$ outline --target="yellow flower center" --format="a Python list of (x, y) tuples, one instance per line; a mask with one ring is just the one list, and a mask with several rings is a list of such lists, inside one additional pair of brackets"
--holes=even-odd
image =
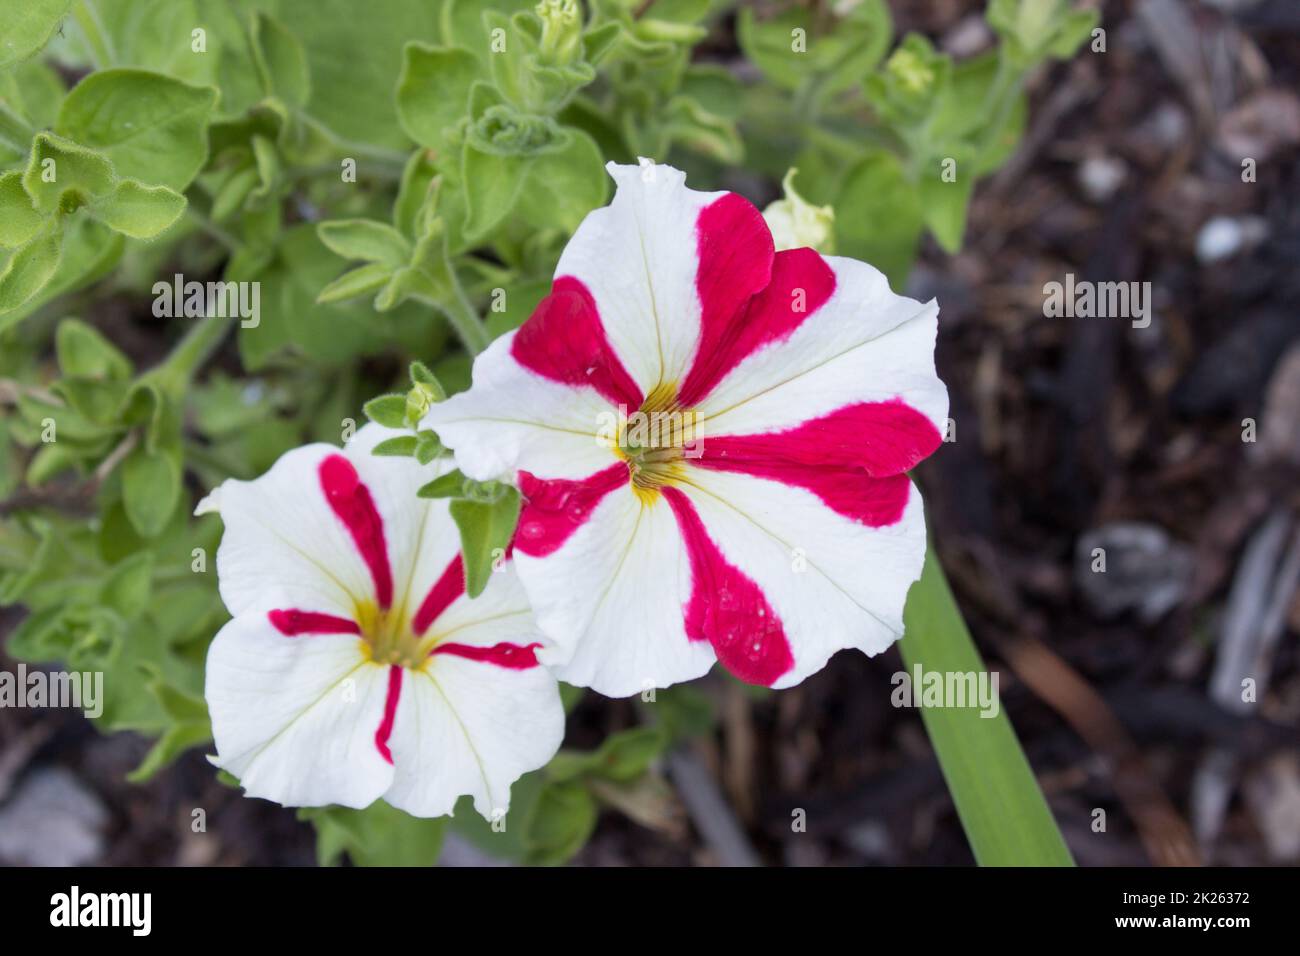
[(676, 383), (662, 383), (649, 393), (638, 410), (619, 423), (617, 454), (629, 464), (632, 490), (644, 504), (652, 504), (658, 497), (660, 487), (674, 483), (684, 475), (684, 461), (698, 442), (697, 416), (694, 410), (683, 409), (678, 402)]
[(404, 607), (382, 610), (371, 600), (357, 601), (355, 607), (356, 620), (361, 630), (363, 639), (372, 661), (382, 664), (395, 664), (409, 668), (419, 668), (426, 663), (432, 642), (425, 637), (415, 634), (411, 628), (411, 619)]

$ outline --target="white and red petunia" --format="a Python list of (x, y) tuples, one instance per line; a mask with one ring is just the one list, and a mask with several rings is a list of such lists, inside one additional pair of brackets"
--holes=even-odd
[(367, 806), (378, 798), (419, 817), (448, 814), (459, 796), (471, 793), (477, 811), (489, 817), (506, 811), (512, 781), (549, 761), (563, 737), (563, 712), (555, 679), (535, 658), (544, 643), (510, 561), (473, 601), (465, 593), (458, 534), (445, 500), (420, 499), (415, 492), (440, 470), (405, 458), (372, 456), (376, 443), (398, 433), (368, 424), (342, 449), (319, 443), (291, 450), (257, 481), (226, 481), (199, 508), (219, 511), (226, 526), (217, 561), (221, 597), (234, 618), (216, 635), (208, 654), (205, 688), (219, 765), (236, 775), (247, 793), (289, 806)]
[[(802, 248), (779, 252), (759, 211), (739, 194), (694, 192), (674, 167), (609, 165), (618, 189), (612, 204), (589, 215), (562, 254), (551, 292), (521, 329), (499, 339), (475, 360), (472, 389), (434, 407), (426, 418), (472, 479), (515, 478), (526, 500), (514, 544), (519, 574), (543, 630), (558, 646), (542, 655), (562, 680), (618, 697), (706, 673), (715, 659), (744, 681), (783, 688), (803, 680), (843, 647), (878, 654), (900, 636), (906, 592), (919, 574), (926, 546), (922, 504), (905, 472), (939, 447), (948, 396), (933, 364), (938, 308), (891, 293), (884, 275), (867, 264)], [(607, 423), (621, 405), (633, 425), (610, 434)], [(645, 429), (646, 415), (683, 427)]]

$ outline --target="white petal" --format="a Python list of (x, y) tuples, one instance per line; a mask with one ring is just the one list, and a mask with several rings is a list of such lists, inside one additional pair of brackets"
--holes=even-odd
[(661, 383), (680, 379), (696, 350), (700, 332), (700, 302), (696, 291), (697, 255), (696, 227), (701, 209), (726, 194), (694, 191), (685, 187), (685, 174), (671, 166), (650, 163), (640, 166), (606, 165), (617, 186), (612, 203), (588, 214), (562, 253), (555, 275), (575, 276), (592, 292), (610, 343), (644, 393)]
[(669, 508), (662, 501), (647, 507), (626, 486), (607, 494), (561, 547), (541, 559), (516, 551), (518, 570), (541, 627), (558, 647), (541, 652), (541, 659), (554, 666), (558, 679), (617, 698), (699, 677), (709, 670), (715, 657), (706, 642), (687, 639), (681, 607), (689, 590), (689, 571), (679, 531)]
[(821, 669), (834, 651), (854, 647), (872, 656), (888, 648), (903, 632), (902, 613), (909, 587), (919, 576), (926, 545), (922, 499), (913, 489), (900, 521), (886, 527), (874, 528), (835, 513), (810, 491), (751, 476), (692, 469), (690, 485), (682, 487), (722, 556), (756, 584), (780, 620), (795, 665), (771, 685), (779, 688), (793, 685)]
[(372, 455), (373, 448), (384, 440), (409, 433), (385, 428), (371, 422), (359, 430), (344, 449), (371, 493), (384, 524), (386, 541), (394, 582), (393, 612), (408, 620), (416, 612), (429, 589), (460, 550), (459, 532), (450, 516), (448, 499), (424, 499), (417, 494), (420, 487), (454, 468), (452, 457), (446, 456), (427, 465), (420, 465), (414, 458)]
[[(517, 670), (447, 654), (439, 654), (423, 670), (406, 670), (390, 745), (397, 771), (385, 801), (414, 815), (425, 817), (449, 814), (460, 796), (471, 793), (476, 810), (487, 819), (497, 818), (509, 808), (510, 787), (520, 775), (545, 765), (557, 750), (563, 737), (564, 715), (555, 679), (543, 665)], [(516, 633), (517, 642), (525, 645), (534, 634)]]
[(739, 362), (696, 408), (706, 450), (709, 435), (751, 434), (786, 429), (853, 403), (886, 401), (898, 398), (926, 416), (942, 435), (948, 408), (947, 390), (936, 375), (933, 358), (938, 308), (933, 301), (924, 304), (891, 292), (882, 273), (867, 264), (840, 257), (825, 257), (837, 276), (834, 293), (821, 307), (812, 312), (786, 339), (769, 344)]
[(357, 600), (374, 591), (370, 573), (348, 532), (333, 513), (321, 489), (318, 470), (324, 459), (341, 451), (327, 444), (312, 444), (286, 452), (265, 475), (253, 481), (228, 480), (220, 486), (220, 509), (225, 528), (217, 557), (219, 588), (223, 601), (232, 615), (282, 608), (299, 608), (351, 617)]
[(523, 640), (522, 634), (529, 639), (523, 643), (543, 640), (537, 628), (527, 596), (518, 578), (514, 560), (505, 562), (492, 573), (484, 590), (478, 597), (472, 599), (463, 593), (440, 614), (427, 632), (427, 637), (432, 640), (487, 646), (503, 641)]
[(388, 668), (369, 662), (359, 637), (340, 634), (284, 637), (260, 613), (237, 616), (218, 633), (208, 653), (205, 690), (218, 754), (217, 764), (237, 776), (248, 795), (265, 798), (287, 806), (318, 806), (332, 804), (358, 808), (367, 806), (386, 791), (393, 780), (392, 766), (381, 756), (374, 738), (383, 718)]
[(547, 379), (521, 366), (510, 353), (516, 332), (501, 337), (475, 359), (473, 367), (474, 388), (432, 406), (421, 424), (436, 431), (445, 445), (455, 451), (456, 464), (469, 477), (476, 480), (513, 480), (516, 467), (547, 477), (582, 477), (610, 464), (613, 453), (599, 435), (603, 425), (615, 410), (608, 400), (593, 390), (565, 385)]

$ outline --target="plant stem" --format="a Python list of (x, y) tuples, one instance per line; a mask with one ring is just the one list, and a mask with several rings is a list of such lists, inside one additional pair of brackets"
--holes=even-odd
[(239, 240), (196, 209), (191, 203), (186, 209), (186, 216), (200, 228), (203, 232), (219, 242), (229, 251), (233, 253), (239, 250), (242, 245)]
[[(977, 863), (986, 866), (1070, 866), (1074, 864), (1008, 718), (996, 697), (996, 712), (987, 718), (979, 707), (923, 707), (920, 712)], [(982, 675), (985, 669), (960, 613), (931, 543), (927, 550), (922, 575), (909, 594), (904, 616), (906, 631), (899, 648), (910, 675), (920, 666), (922, 673)], [(914, 700), (922, 689), (912, 684)]]
[(442, 301), (437, 304), (456, 331), (467, 351), (473, 356), (479, 354), (491, 343), (486, 327), (468, 298), (451, 263), (447, 260), (446, 271), (453, 293), (451, 302)]
[(175, 347), (167, 359), (149, 374), (158, 379), (162, 388), (174, 395), (179, 395), (189, 383), (195, 372), (215, 351), (235, 321), (234, 317), (207, 316), (194, 325)]

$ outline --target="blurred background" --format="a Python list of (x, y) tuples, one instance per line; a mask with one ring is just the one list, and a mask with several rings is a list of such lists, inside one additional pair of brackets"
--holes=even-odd
[[(1028, 128), (1014, 157), (976, 191), (963, 252), (946, 256), (928, 238), (906, 292), (941, 303), (938, 367), (951, 392), (956, 437), (918, 471), (943, 563), (986, 663), (999, 672), (1002, 699), (1069, 846), (1081, 866), (1300, 863), (1300, 495), (1300, 4), (1290, 0), (1134, 0), (1100, 4), (1107, 49), (1042, 69), (1031, 78)], [(799, 688), (760, 693), (716, 672), (695, 685), (712, 729), (669, 755), (630, 805), (606, 809), (575, 864), (966, 865), (973, 861), (917, 712), (890, 706), (891, 675), (903, 667), (896, 649), (873, 660), (845, 651)], [(316, 834), (290, 810), (243, 798), (220, 783), (197, 749), (142, 787), (124, 781), (149, 747), (129, 732), (102, 737), (76, 712), (0, 708), (0, 861), (12, 864), (313, 864)], [(1125, 319), (1045, 317), (1044, 284), (1076, 280), (1151, 282), (1152, 324), (1141, 330)], [(898, 31), (918, 29), (960, 60), (992, 45), (981, 0), (891, 3)], [(637, 703), (585, 697), (570, 715), (568, 745), (586, 748), (638, 722)], [(698, 57), (744, 71), (731, 14), (713, 25)], [(444, 863), (494, 863), (471, 843), (449, 836)], [(731, 183), (761, 206), (778, 195), (776, 180)], [(206, 810), (207, 832), (192, 832), (193, 808)], [(1106, 572), (1093, 571), (1096, 548), (1105, 550)], [(0, 611), (0, 634), (21, 615)], [(791, 827), (803, 809), (806, 833)]]

